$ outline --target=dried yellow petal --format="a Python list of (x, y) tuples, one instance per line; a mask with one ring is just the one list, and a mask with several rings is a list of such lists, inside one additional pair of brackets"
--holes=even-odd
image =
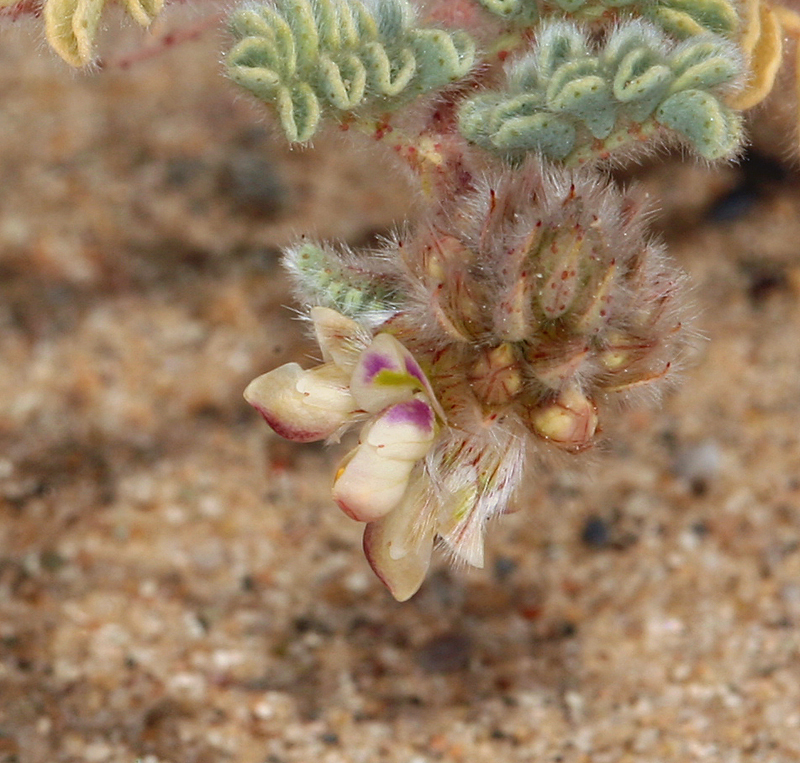
[(73, 20), (77, 11), (79, 0), (48, 0), (43, 9), (46, 39), (59, 56), (73, 66), (78, 67), (84, 65), (90, 61), (90, 57), (85, 57), (85, 52), (75, 35), (73, 25)]
[[(46, 0), (43, 9), (46, 40), (61, 58), (72, 66), (79, 67), (89, 64), (94, 57), (94, 41), (106, 0)], [(140, 25), (147, 26), (163, 8), (163, 0), (123, 0), (124, 8)]]
[(163, 0), (124, 0), (124, 5), (129, 15), (133, 17), (141, 26), (148, 26), (158, 14), (162, 11), (164, 3)]
[(737, 109), (749, 109), (764, 100), (772, 90), (778, 70), (782, 61), (783, 45), (782, 27), (774, 11), (767, 5), (762, 3), (759, 10), (759, 34), (750, 53), (749, 60), (750, 78), (744, 90), (730, 99), (729, 105)]

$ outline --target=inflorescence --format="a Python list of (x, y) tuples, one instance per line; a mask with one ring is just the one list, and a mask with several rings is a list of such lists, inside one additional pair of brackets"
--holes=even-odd
[[(413, 172), (424, 211), (379, 248), (363, 251), (306, 238), (285, 251), (284, 261), (322, 352), (322, 364), (308, 370), (292, 362), (256, 378), (244, 394), (277, 433), (296, 442), (335, 441), (358, 429), (358, 444), (344, 457), (333, 481), (333, 498), (347, 515), (365, 524), (364, 549), (372, 568), (397, 599), (409, 599), (421, 585), (437, 542), (454, 560), (481, 567), (486, 522), (514, 507), (525, 478), (556, 453), (575, 454), (593, 447), (621, 400), (656, 396), (674, 380), (694, 341), (683, 276), (647, 230), (647, 214), (634, 192), (616, 187), (606, 170), (672, 145), (706, 162), (736, 159), (746, 140), (743, 112), (762, 103), (774, 89), (788, 35), (800, 39), (800, 15), (769, 0), (423, 0), (252, 0), (229, 15), (231, 45), (223, 60), (228, 77), (271, 108), (287, 141), (306, 145), (327, 126), (379, 140)], [(107, 0), (0, 0), (0, 14), (11, 16), (41, 8), (48, 43), (67, 63), (80, 67), (96, 61), (95, 40)], [(123, 0), (125, 11), (146, 26), (163, 10), (163, 0)], [(800, 46), (795, 42), (797, 99), (800, 103)]]
[[(425, 211), (381, 247), (366, 251), (305, 239), (285, 252), (285, 262), (322, 350), (323, 363), (309, 370), (290, 362), (253, 380), (245, 395), (278, 434), (299, 442), (336, 441), (355, 428), (359, 443), (344, 457), (333, 481), (333, 499), (348, 516), (365, 523), (364, 550), (374, 571), (398, 600), (406, 600), (420, 588), (437, 542), (454, 560), (482, 567), (485, 524), (513, 507), (525, 478), (556, 453), (576, 454), (592, 447), (621, 401), (656, 395), (673, 381), (694, 342), (683, 276), (647, 230), (646, 215), (634, 192), (618, 189), (605, 170), (664, 145), (678, 145), (707, 161), (736, 158), (745, 140), (742, 109), (759, 103), (772, 89), (780, 53), (774, 33), (782, 17), (763, 4), (707, 0), (468, 0), (449, 3), (449, 13), (424, 15), (406, 0), (278, 0), (234, 11), (230, 23), (235, 42), (226, 59), (231, 78), (273, 107), (288, 141), (306, 143), (328, 123), (383, 140), (415, 172)], [(478, 19), (475, 28), (451, 28), (435, 19)]]

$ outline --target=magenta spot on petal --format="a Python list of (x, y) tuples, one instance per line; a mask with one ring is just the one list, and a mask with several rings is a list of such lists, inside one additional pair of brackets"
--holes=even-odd
[(383, 573), (375, 557), (375, 552), (376, 541), (375, 534), (378, 527), (374, 521), (366, 524), (362, 542), (362, 547), (367, 561), (375, 574), (384, 585), (391, 590), (388, 579)]
[(338, 497), (334, 497), (334, 500), (339, 507), (347, 516), (356, 521), (362, 522), (365, 521), (358, 516), (358, 512), (353, 509), (346, 504), (342, 499)]
[(434, 416), (433, 411), (429, 405), (422, 400), (415, 399), (399, 403), (389, 408), (384, 416), (384, 420), (391, 424), (411, 424), (422, 430), (429, 431), (432, 427)]
[(385, 356), (372, 352), (368, 352), (364, 354), (363, 366), (366, 373), (365, 382), (371, 382), (377, 374), (384, 370), (394, 370), (394, 365), (390, 359)]
[(308, 430), (292, 426), (291, 424), (273, 415), (268, 411), (254, 404), (254, 407), (262, 416), (266, 422), (279, 436), (292, 441), (300, 443), (308, 443), (321, 440), (328, 436), (329, 432), (321, 432), (318, 430)]
[(425, 388), (425, 378), (423, 373), (416, 361), (412, 358), (405, 358), (405, 367), (407, 372), (422, 383)]

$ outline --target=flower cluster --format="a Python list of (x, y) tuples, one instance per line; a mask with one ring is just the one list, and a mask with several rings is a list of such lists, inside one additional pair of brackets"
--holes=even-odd
[[(365, 524), (364, 547), (369, 563), (395, 597), (404, 601), (420, 587), (437, 541), (454, 560), (481, 567), (486, 523), (514, 506), (524, 477), (555, 453), (579, 453), (594, 446), (616, 401), (659, 390), (672, 380), (694, 338), (687, 322), (682, 275), (650, 236), (636, 196), (620, 190), (606, 175), (610, 162), (621, 165), (661, 145), (678, 143), (708, 161), (736, 158), (746, 141), (743, 111), (762, 103), (773, 91), (785, 53), (785, 37), (800, 39), (800, 14), (767, 0), (255, 0), (230, 14), (231, 46), (224, 59), (228, 76), (273, 110), (289, 143), (308, 143), (328, 124), (378, 140), (413, 172), (425, 209), (416, 224), (376, 251), (358, 252), (309, 240), (287, 250), (283, 258), (322, 350), (323, 363), (308, 370), (292, 362), (256, 378), (244, 394), (277, 433), (296, 442), (337, 441), (351, 428), (360, 426), (359, 443), (343, 460), (333, 482), (333, 499), (348, 516)], [(41, 12), (49, 45), (71, 66), (90, 65), (107, 0), (0, 0), (0, 15)], [(120, 0), (128, 14), (145, 27), (163, 10), (164, 0)], [(800, 46), (795, 45), (797, 94), (800, 103)]]
[(407, 599), (420, 587), (436, 542), (456, 561), (481, 567), (486, 522), (515, 507), (524, 478), (556, 454), (585, 452), (602, 436), (604, 418), (624, 399), (655, 394), (674, 378), (694, 340), (683, 296), (683, 275), (646, 231), (646, 217), (635, 194), (620, 190), (607, 176), (608, 163), (623, 164), (661, 145), (679, 143), (708, 161), (735, 158), (745, 142), (743, 110), (763, 101), (773, 88), (782, 55), (783, 32), (800, 33), (797, 16), (764, 0), (353, 0), (272, 0), (233, 14), (232, 29), (237, 41), (227, 59), (230, 76), (274, 108), (290, 141), (307, 141), (327, 122), (381, 141), (414, 172), (425, 206), (419, 220), (376, 251), (357, 251), (307, 240), (285, 252), (284, 262), (316, 330), (325, 363), (308, 371), (290, 363), (255, 380), (246, 395), (278, 433), (297, 441), (336, 440), (352, 425), (362, 424), (358, 446), (343, 460), (333, 484), (333, 498), (350, 517), (366, 523), (363, 547), (374, 570), (398, 599)]
[[(324, 364), (307, 371), (292, 363), (261, 376), (249, 386), (245, 395), (279, 434), (297, 441), (335, 440), (354, 423), (363, 423), (358, 446), (343, 460), (333, 484), (333, 498), (350, 517), (367, 523), (363, 546), (372, 567), (398, 600), (409, 598), (422, 583), (436, 538), (457, 561), (482, 567), (484, 528), (489, 519), (512, 508), (524, 474), (550, 453), (585, 451), (597, 441), (603, 413), (619, 395), (657, 387), (672, 376), (688, 343), (681, 294), (682, 275), (664, 259), (661, 247), (644, 236), (642, 216), (633, 199), (598, 181), (571, 172), (543, 172), (536, 162), (487, 178), (438, 209), (407, 236), (387, 244), (383, 251), (361, 253), (357, 272), (352, 265), (352, 253), (306, 243), (288, 254), (300, 297), (310, 306), (321, 299), (319, 268), (349, 281), (348, 291), (379, 282), (390, 300), (385, 311), (360, 312), (362, 299), (338, 300), (342, 288), (330, 288), (330, 305), (309, 307)], [(354, 311), (346, 317), (332, 307)]]
[(328, 308), (315, 307), (310, 314), (325, 363), (308, 371), (293, 362), (255, 379), (245, 391), (245, 398), (258, 409), (276, 432), (299, 443), (339, 437), (353, 423), (364, 422), (358, 445), (343, 461), (334, 480), (333, 497), (344, 512), (356, 520), (368, 523), (365, 544), (374, 568), (399, 600), (415, 593), (426, 571), (434, 536), (429, 535), (427, 552), (418, 548), (409, 560), (405, 528), (398, 533), (399, 525), (408, 523), (413, 501), (402, 502), (412, 480), (420, 477), (419, 461), (428, 453), (445, 416), (425, 375), (409, 351), (389, 333), (378, 333), (372, 340), (360, 324)]

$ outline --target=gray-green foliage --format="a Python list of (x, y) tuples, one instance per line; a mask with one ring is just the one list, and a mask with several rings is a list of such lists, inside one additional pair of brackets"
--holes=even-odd
[(462, 30), (450, 31), (418, 26), (414, 11), (408, 0), (274, 0), (273, 3), (246, 7), (232, 13), (229, 26), (236, 42), (225, 59), (230, 78), (262, 100), (275, 106), (284, 132), (291, 142), (305, 142), (313, 136), (325, 111), (339, 116), (358, 109), (390, 110), (418, 95), (439, 88), (465, 76), (473, 66), (476, 48), (469, 35)]
[(650, 120), (679, 134), (688, 145), (707, 160), (732, 156), (742, 141), (741, 117), (725, 105), (722, 96), (740, 81), (743, 64), (732, 46), (718, 36), (704, 35), (676, 44), (651, 25), (640, 20), (619, 25), (597, 53), (584, 30), (563, 20), (542, 26), (534, 50), (510, 68), (506, 89), (481, 93), (464, 102), (459, 113), (459, 131), (472, 142), (513, 157), (532, 150), (554, 160), (566, 159), (576, 148), (622, 134), (627, 128)]
[(378, 321), (384, 320), (399, 309), (389, 278), (379, 272), (366, 271), (363, 264), (366, 259), (357, 257), (348, 252), (339, 252), (328, 246), (306, 242), (287, 250), (284, 261), (299, 289), (301, 299), (312, 305), (318, 305), (331, 308), (349, 317), (367, 322), (374, 319)]
[(600, 20), (614, 14), (642, 17), (651, 21), (668, 33), (681, 39), (705, 33), (714, 33), (728, 36), (734, 33), (740, 24), (734, 0), (477, 0), (489, 11), (516, 27), (532, 27), (542, 14), (562, 13), (583, 21)]

